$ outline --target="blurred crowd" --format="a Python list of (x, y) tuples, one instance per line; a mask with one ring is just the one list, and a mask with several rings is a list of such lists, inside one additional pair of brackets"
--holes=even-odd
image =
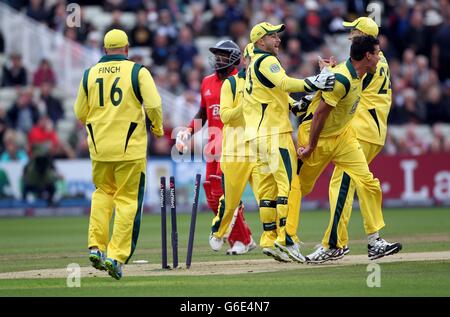
[[(111, 24), (103, 29), (97, 29), (94, 23), (84, 18), (85, 6), (81, 0), (81, 27), (71, 28), (66, 26), (67, 2), (63, 0), (45, 0), (15, 1), (2, 0), (25, 14), (89, 48), (101, 52), (103, 36), (111, 28), (122, 28), (128, 33), (131, 47), (149, 49), (149, 58), (134, 52), (129, 58), (149, 67), (157, 85), (178, 96), (174, 102), (180, 112), (188, 112), (192, 116), (197, 112), (200, 102), (199, 90), (202, 78), (211, 71), (200, 51), (199, 42), (205, 38), (220, 39), (224, 37), (231, 38), (243, 48), (247, 43), (249, 30), (255, 24), (264, 20), (274, 24), (285, 23), (286, 29), (282, 34), (282, 47), (279, 58), (290, 76), (302, 78), (318, 72), (317, 55), (327, 58), (333, 54), (333, 48), (325, 42), (327, 38), (345, 37), (347, 32), (341, 25), (344, 20), (351, 21), (360, 16), (367, 16), (367, 0), (273, 0), (269, 1), (207, 0), (152, 0), (120, 0), (84, 1), (90, 5), (99, 5), (111, 15)], [(404, 125), (407, 132), (400, 138), (389, 135), (385, 149), (388, 154), (405, 153), (450, 152), (450, 138), (441, 127), (440, 123), (450, 123), (450, 0), (399, 1), (385, 0), (381, 14), (380, 45), (390, 65), (393, 95), (393, 102), (389, 121), (390, 125)], [(31, 74), (22, 66), (20, 53), (10, 54), (2, 68), (1, 87), (22, 87), (15, 103), (7, 110), (0, 113), (0, 160), (27, 160), (36, 144), (47, 144), (53, 156), (60, 158), (88, 157), (86, 133), (79, 123), (67, 140), (60, 140), (54, 128), (65, 115), (62, 100), (53, 96), (52, 90), (58, 78), (50, 62), (44, 59), (37, 71)], [(150, 155), (169, 155), (173, 143), (171, 132), (178, 121), (173, 113), (165, 113), (166, 138), (151, 140)], [(131, 29), (122, 23), (123, 12), (135, 13), (136, 23)], [(423, 138), (416, 131), (415, 126), (429, 124), (432, 138)], [(0, 33), (0, 54), (5, 49)]]

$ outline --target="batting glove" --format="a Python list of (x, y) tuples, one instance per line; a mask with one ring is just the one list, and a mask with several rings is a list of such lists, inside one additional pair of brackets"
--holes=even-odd
[(188, 147), (188, 143), (191, 137), (191, 132), (187, 129), (186, 129), (178, 132), (176, 138), (176, 146), (178, 150), (180, 153), (184, 153), (187, 151)]

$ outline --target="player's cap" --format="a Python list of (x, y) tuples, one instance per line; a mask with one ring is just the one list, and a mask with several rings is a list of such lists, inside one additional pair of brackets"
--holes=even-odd
[(351, 22), (343, 22), (343, 26), (347, 28), (357, 29), (358, 30), (366, 34), (377, 38), (379, 30), (378, 26), (374, 20), (370, 18), (366, 17), (361, 17)]
[(250, 33), (250, 39), (253, 44), (264, 36), (270, 34), (282, 32), (285, 28), (285, 24), (273, 25), (267, 22), (263, 22), (258, 24), (253, 27)]
[(130, 44), (128, 42), (128, 38), (127, 34), (123, 31), (118, 29), (112, 29), (105, 34), (104, 41), (104, 46), (106, 49), (110, 49), (121, 48), (126, 46)]
[(250, 44), (247, 44), (244, 50), (244, 56), (245, 58), (252, 57), (254, 54), (254, 44), (252, 43), (248, 43)]

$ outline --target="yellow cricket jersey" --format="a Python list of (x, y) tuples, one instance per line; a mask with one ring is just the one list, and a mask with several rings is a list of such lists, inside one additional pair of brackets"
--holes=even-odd
[(125, 55), (104, 55), (96, 65), (86, 70), (81, 81), (74, 109), (76, 117), (86, 125), (90, 155), (92, 160), (101, 161), (125, 161), (146, 158), (147, 144), (147, 136), (145, 118), (145, 111), (152, 123), (152, 132), (157, 135), (163, 135), (161, 100), (150, 72), (143, 66), (127, 60)]
[(361, 84), (362, 80), (358, 78), (355, 70), (349, 59), (345, 62), (341, 63), (335, 67), (330, 69), (336, 75), (336, 82), (333, 90), (328, 92), (322, 91), (318, 91), (308, 108), (307, 114), (302, 121), (301, 126), (303, 132), (309, 133), (313, 115), (322, 99), (330, 106), (335, 108), (330, 113), (325, 123), (322, 131), (319, 137), (326, 137), (338, 135), (347, 128), (355, 114), (360, 99), (361, 89)]
[(375, 74), (367, 74), (363, 79), (361, 100), (355, 118), (352, 123), (357, 135), (357, 138), (367, 142), (383, 146), (385, 142), (387, 130), (387, 121), (392, 99), (392, 92), (389, 66), (387, 61), (382, 52), (380, 52), (380, 61), (378, 62)]
[(289, 117), (289, 92), (305, 92), (304, 80), (297, 79), (287, 76), (278, 59), (274, 56), (255, 47), (254, 52), (247, 70), (247, 74), (245, 82), (243, 112), (246, 124), (245, 135), (246, 140), (251, 140), (261, 136), (290, 132), (292, 131), (292, 126)]
[(245, 84), (245, 69), (243, 69), (236, 74), (227, 78), (222, 85), (220, 99), (220, 114), (221, 120), (224, 124), (223, 129), (222, 152), (222, 156), (245, 156), (249, 155), (248, 148), (248, 142), (245, 142), (244, 136), (245, 122), (242, 109), (243, 99), (243, 92)]

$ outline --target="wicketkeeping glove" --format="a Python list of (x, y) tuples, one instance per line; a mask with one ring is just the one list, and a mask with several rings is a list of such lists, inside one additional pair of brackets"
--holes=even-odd
[(298, 117), (303, 115), (306, 114), (306, 113), (311, 102), (315, 95), (316, 94), (309, 94), (311, 95), (306, 95), (300, 99), (300, 100), (293, 103), (290, 110), (294, 115)]
[(306, 92), (311, 92), (319, 90), (330, 91), (332, 91), (334, 87), (335, 81), (335, 75), (333, 72), (329, 71), (328, 67), (324, 67), (321, 72), (318, 75), (312, 76), (305, 78), (305, 88)]

